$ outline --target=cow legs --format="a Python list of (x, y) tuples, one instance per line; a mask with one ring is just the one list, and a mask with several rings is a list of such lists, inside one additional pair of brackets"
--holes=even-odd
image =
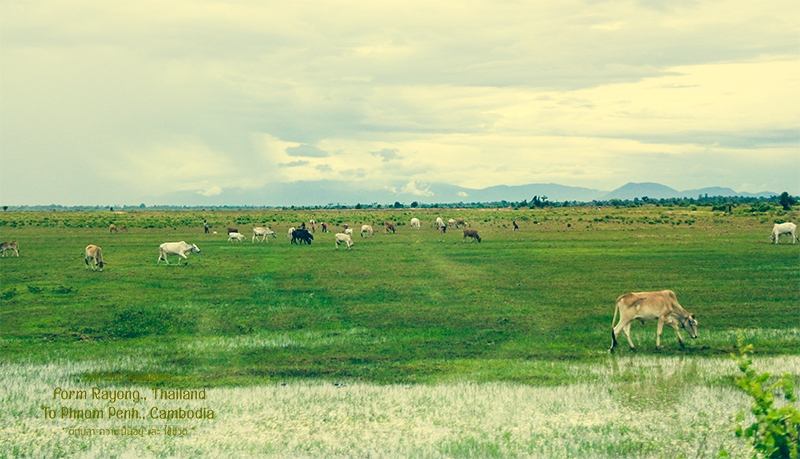
[(678, 324), (673, 321), (671, 325), (675, 332), (679, 344), (681, 348), (685, 347), (684, 341), (680, 332), (680, 328), (679, 328)]
[(659, 317), (657, 326), (656, 347), (657, 349), (661, 349), (661, 338), (663, 330), (664, 322), (664, 320), (660, 317)]
[[(630, 321), (625, 322), (621, 319), (620, 322), (615, 326), (613, 330), (613, 334), (614, 338), (618, 337), (621, 331), (622, 333), (623, 331), (629, 344), (630, 349), (634, 350), (635, 348), (630, 335), (630, 325), (631, 325)], [(615, 338), (612, 344), (612, 351), (614, 347), (616, 340)]]

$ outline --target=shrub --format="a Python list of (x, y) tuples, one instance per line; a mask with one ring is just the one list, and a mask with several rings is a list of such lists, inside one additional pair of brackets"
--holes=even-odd
[(12, 288), (4, 291), (0, 295), (0, 299), (5, 300), (9, 300), (16, 296), (18, 292), (17, 292), (16, 288)]
[[(735, 432), (737, 437), (749, 438), (758, 455), (767, 458), (788, 458), (797, 459), (800, 451), (800, 411), (794, 404), (797, 400), (792, 377), (787, 373), (770, 384), (771, 375), (767, 373), (757, 373), (752, 366), (752, 345), (744, 345), (741, 335), (738, 339), (738, 355), (734, 355), (742, 375), (735, 378), (736, 385), (752, 398), (751, 412), (756, 419), (749, 425), (737, 424)], [(787, 402), (778, 408), (775, 403), (776, 395)], [(739, 424), (745, 420), (742, 412), (736, 417)]]

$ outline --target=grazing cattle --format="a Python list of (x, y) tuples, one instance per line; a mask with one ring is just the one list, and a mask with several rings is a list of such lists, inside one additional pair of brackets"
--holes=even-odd
[(353, 244), (352, 238), (350, 234), (340, 233), (335, 234), (335, 246), (338, 250), (340, 244), (344, 243), (349, 250)]
[[(612, 343), (609, 351), (613, 352), (617, 344), (617, 338), (623, 330), (631, 350), (635, 349), (630, 332), (630, 325), (635, 319), (643, 323), (646, 320), (658, 319), (656, 342), (656, 347), (660, 349), (662, 331), (665, 323), (674, 329), (680, 346), (684, 348), (684, 342), (679, 329), (684, 328), (692, 338), (697, 338), (697, 331), (698, 323), (694, 316), (680, 305), (674, 292), (670, 290), (627, 293), (617, 298), (614, 314), (612, 320)], [(619, 315), (619, 320), (615, 327), (614, 323)]]
[(451, 218), (447, 221), (448, 226), (452, 227), (456, 225), (456, 220)]
[(343, 225), (342, 223), (342, 228), (345, 230), (349, 228), (350, 228), (349, 224), (345, 223)]
[(8, 250), (14, 252), (15, 256), (19, 257), (18, 245), (17, 241), (11, 241), (9, 242), (4, 242), (0, 243), (0, 252), (2, 257), (5, 257)]
[(236, 232), (232, 232), (228, 234), (228, 242), (234, 242), (232, 241), (240, 242), (246, 238), (243, 234)]
[(462, 218), (458, 218), (460, 219), (455, 220), (455, 224), (456, 228), (459, 228), (469, 226), (467, 222)]
[(352, 228), (348, 228), (344, 230), (344, 234), (351, 235), (351, 237), (353, 233), (353, 229)]
[(512, 220), (513, 227), (513, 231), (519, 231), (519, 226), (516, 221), (517, 220)]
[(259, 240), (262, 242), (266, 241), (268, 236), (276, 238), (276, 233), (267, 227), (262, 227), (258, 226), (253, 228), (253, 234), (251, 242), (256, 242), (254, 241)]
[(771, 239), (775, 244), (779, 244), (779, 239), (782, 234), (790, 234), (793, 245), (797, 241), (796, 228), (797, 228), (796, 223), (786, 222), (779, 224), (774, 224), (772, 232)]
[(233, 227), (229, 227), (228, 226), (227, 231), (228, 234), (233, 233), (239, 233), (239, 232), (238, 228)]
[(434, 227), (438, 229), (445, 225), (444, 221), (441, 217), (437, 217), (434, 223)]
[(421, 223), (419, 219), (417, 218), (412, 218), (410, 221), (410, 227), (414, 229), (420, 229)]
[(328, 231), (328, 226), (325, 222), (321, 223), (321, 229), (323, 233), (327, 233)]
[(464, 239), (469, 238), (471, 238), (479, 243), (480, 243), (482, 239), (481, 238), (477, 230), (471, 229), (464, 229), (463, 232), (463, 237)]
[(360, 233), (361, 237), (372, 236), (374, 233), (373, 227), (370, 225), (366, 224), (362, 225)]
[(117, 228), (118, 232), (127, 232), (127, 227), (124, 225), (119, 225)]
[(447, 229), (447, 225), (442, 222), (442, 223), (438, 225), (438, 228), (439, 232), (443, 234), (446, 233)]
[(304, 243), (310, 245), (314, 237), (308, 230), (304, 228), (293, 230), (292, 235), (291, 244), (300, 244)]
[(118, 232), (118, 228), (117, 227), (115, 224), (110, 224), (109, 227), (109, 231), (110, 233), (114, 233)]
[(203, 226), (204, 230), (204, 234), (209, 234), (209, 232), (211, 227), (206, 220), (205, 222), (204, 220)]
[(292, 237), (293, 232), (297, 229), (294, 227), (290, 227), (287, 232), (287, 236), (290, 240)]
[(390, 222), (385, 222), (384, 224), (386, 234), (387, 233), (391, 232), (393, 234), (397, 233), (396, 232), (396, 227), (394, 223)]
[(188, 262), (188, 258), (186, 255), (189, 253), (200, 253), (200, 249), (194, 244), (189, 244), (184, 241), (178, 242), (170, 242), (162, 243), (159, 247), (159, 257), (156, 264), (163, 260), (167, 264), (169, 264), (167, 256), (170, 255), (176, 255)]
[(92, 269), (94, 271), (103, 271), (105, 263), (102, 256), (102, 249), (98, 246), (92, 244), (88, 244), (85, 249), (85, 256), (84, 260), (87, 267)]
[(316, 228), (316, 220), (312, 219), (310, 219), (309, 222), (310, 227), (312, 232), (315, 232)]

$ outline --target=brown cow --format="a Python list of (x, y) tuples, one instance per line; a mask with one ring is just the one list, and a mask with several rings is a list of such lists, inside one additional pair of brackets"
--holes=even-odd
[(11, 241), (9, 242), (4, 242), (0, 243), (0, 253), (2, 254), (2, 258), (6, 256), (6, 251), (14, 251), (15, 256), (19, 257), (18, 245), (17, 241)]
[(397, 233), (396, 232), (396, 227), (394, 223), (390, 222), (385, 222), (384, 224), (385, 228), (385, 232), (387, 233), (391, 232), (393, 234)]
[[(658, 320), (656, 344), (657, 349), (661, 347), (660, 341), (664, 324), (670, 325), (674, 330), (681, 347), (684, 347), (684, 342), (680, 332), (680, 328), (685, 328), (692, 338), (697, 338), (697, 329), (698, 323), (694, 316), (680, 305), (674, 292), (670, 290), (627, 293), (617, 298), (612, 324), (612, 343), (609, 351), (613, 352), (617, 344), (617, 336), (623, 330), (631, 349), (635, 349), (630, 333), (630, 325), (635, 320)], [(619, 314), (619, 322), (614, 325)]]

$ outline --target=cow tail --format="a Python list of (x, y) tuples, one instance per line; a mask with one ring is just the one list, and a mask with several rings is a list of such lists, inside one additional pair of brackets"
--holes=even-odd
[(615, 304), (614, 313), (612, 318), (611, 329), (612, 344), (611, 347), (612, 351), (617, 344), (617, 340), (614, 331), (614, 324), (616, 321), (618, 317), (619, 313), (619, 302), (618, 302), (616, 303)]

